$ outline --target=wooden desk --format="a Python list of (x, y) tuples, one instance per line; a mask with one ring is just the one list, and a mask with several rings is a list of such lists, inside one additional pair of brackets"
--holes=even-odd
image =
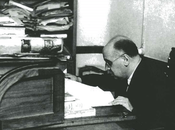
[(125, 129), (130, 130), (131, 126), (134, 121), (135, 117), (131, 113), (127, 113), (127, 111), (120, 107), (116, 108), (115, 106), (111, 107), (96, 107), (96, 116), (90, 117), (75, 118), (69, 119), (64, 119), (64, 75), (60, 69), (56, 67), (41, 66), (30, 65), (28, 66), (24, 66), (11, 70), (7, 74), (0, 78), (0, 114), (0, 130), (12, 130), (16, 129), (37, 130), (48, 130), (52, 129), (59, 130), (115, 130)]
[[(30, 128), (30, 127), (24, 129), (29, 130), (134, 130), (132, 127), (136, 118), (132, 113), (127, 113), (127, 117), (123, 112), (118, 112), (120, 111), (118, 108), (118, 110), (114, 107), (105, 107), (107, 108), (101, 107), (103, 108), (97, 108), (96, 115), (97, 116), (85, 117), (78, 118), (64, 119), (61, 123), (60, 121), (53, 123), (55, 124), (46, 125), (38, 127), (34, 127)], [(3, 124), (7, 124), (10, 122), (7, 120), (2, 120), (1, 123), (1, 127), (3, 127)]]
[(132, 127), (136, 118), (132, 113), (126, 113), (126, 111), (121, 112), (121, 109), (124, 109), (119, 107), (116, 109), (118, 107), (113, 107), (109, 106), (111, 107), (100, 107), (96, 109), (96, 116), (86, 117), (77, 118), (65, 119), (62, 124), (58, 123), (52, 125), (44, 126), (36, 128), (31, 128), (31, 130), (134, 130)]
[[(109, 129), (99, 129), (102, 130), (108, 130), (118, 127), (122, 127), (123, 125), (126, 129), (126, 127), (130, 127), (130, 123), (132, 126), (132, 122), (135, 118), (135, 116), (131, 116), (131, 115), (127, 117), (112, 116), (98, 117), (88, 117), (80, 118), (70, 119), (64, 120), (64, 123), (62, 124), (57, 124), (50, 126), (40, 128), (37, 130), (44, 129), (61, 129), (65, 129), (65, 128), (69, 130), (69, 129), (74, 130), (83, 130), (85, 129), (90, 130), (102, 128), (106, 128), (105, 124), (106, 125), (108, 126), (107, 128)], [(111, 127), (110, 129), (108, 128)], [(100, 128), (97, 128), (98, 127)]]
[(0, 130), (5, 130), (33, 128), (41, 126), (49, 125), (57, 123), (62, 123), (64, 119), (64, 74), (59, 68), (55, 67), (32, 65), (23, 66), (10, 71), (4, 75), (0, 79)]
[(40, 127), (38, 128), (31, 128), (31, 130), (65, 130), (123, 130), (133, 130), (132, 128), (133, 122), (134, 124), (135, 117), (134, 115), (130, 115), (126, 117), (120, 116), (109, 116), (97, 117), (99, 116), (89, 117), (76, 118), (68, 119), (64, 120), (63, 123), (60, 124), (60, 123), (52, 125)]

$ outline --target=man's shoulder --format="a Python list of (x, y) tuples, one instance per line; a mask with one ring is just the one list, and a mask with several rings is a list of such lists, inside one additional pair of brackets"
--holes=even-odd
[(162, 68), (166, 67), (166, 62), (164, 62), (160, 60), (152, 58), (146, 57), (142, 57), (142, 60), (144, 64), (151, 65), (150, 67), (154, 66), (157, 67), (162, 67)]
[(161, 61), (156, 60), (151, 58), (145, 57), (143, 57), (141, 62), (138, 67), (135, 73), (135, 77), (136, 77), (141, 80), (146, 81), (144, 80), (148, 81), (157, 82), (159, 79), (159, 82), (167, 80), (166, 79), (165, 71), (166, 69), (166, 64)]
[(157, 72), (160, 73), (158, 72), (162, 73), (163, 72), (164, 73), (166, 69), (166, 62), (165, 62), (155, 59), (147, 57), (143, 57), (142, 59), (141, 66), (146, 68), (149, 72), (150, 73), (151, 72), (155, 72), (153, 73)]

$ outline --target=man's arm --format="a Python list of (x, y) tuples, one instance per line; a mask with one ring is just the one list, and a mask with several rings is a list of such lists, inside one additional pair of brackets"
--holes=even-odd
[(115, 79), (111, 76), (108, 74), (101, 74), (103, 75), (96, 74), (92, 74), (81, 76), (82, 77), (77, 76), (67, 73), (65, 75), (66, 78), (71, 79), (75, 81), (81, 82), (85, 84), (93, 86), (97, 86), (104, 90), (105, 91), (112, 91), (116, 93), (116, 95), (124, 95), (126, 86), (126, 82), (121, 80)]

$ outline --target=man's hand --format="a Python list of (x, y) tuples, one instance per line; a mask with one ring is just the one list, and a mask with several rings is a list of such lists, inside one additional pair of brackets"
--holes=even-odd
[(120, 105), (124, 106), (127, 110), (132, 111), (133, 109), (133, 108), (128, 98), (122, 96), (118, 96), (115, 100), (110, 103), (113, 105)]
[(77, 76), (73, 75), (69, 73), (65, 73), (65, 78), (73, 80), (78, 82), (82, 82), (81, 78)]

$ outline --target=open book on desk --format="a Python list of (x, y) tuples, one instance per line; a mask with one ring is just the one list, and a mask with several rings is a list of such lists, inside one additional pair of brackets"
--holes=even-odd
[(97, 86), (96, 87), (87, 85), (82, 83), (77, 82), (69, 79), (65, 79), (65, 93), (67, 93), (71, 95), (77, 99), (78, 99), (82, 102), (83, 102), (84, 105), (88, 107), (103, 106), (108, 106), (112, 105), (110, 104), (109, 103), (114, 100), (114, 98), (111, 92), (107, 91), (104, 91)]
[(114, 98), (111, 92), (107, 91), (104, 91), (97, 86), (97, 87), (90, 86), (85, 84), (74, 81), (69, 79), (65, 79), (65, 119), (72, 118), (80, 117), (95, 116), (117, 115), (120, 116), (127, 115), (129, 111), (124, 108), (123, 106), (119, 105), (118, 105), (113, 106), (109, 103), (114, 100)]

